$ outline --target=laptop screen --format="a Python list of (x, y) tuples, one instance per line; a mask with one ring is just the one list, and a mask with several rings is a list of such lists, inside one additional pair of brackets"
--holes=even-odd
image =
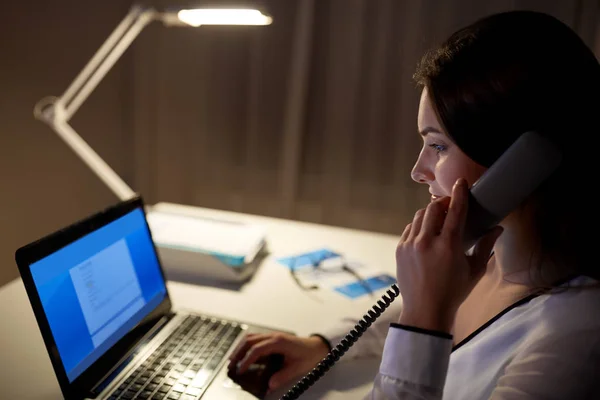
[(133, 328), (151, 311), (161, 303), (167, 293), (150, 234), (147, 227), (143, 210), (138, 208), (30, 265), (31, 273), (68, 379), (71, 383), (129, 331)]

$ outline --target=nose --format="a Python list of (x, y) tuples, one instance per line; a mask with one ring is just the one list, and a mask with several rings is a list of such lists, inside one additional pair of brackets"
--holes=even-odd
[(418, 158), (411, 172), (411, 177), (415, 182), (420, 183), (426, 184), (434, 180), (434, 176), (430, 168), (425, 165), (423, 158), (423, 153), (421, 153)]

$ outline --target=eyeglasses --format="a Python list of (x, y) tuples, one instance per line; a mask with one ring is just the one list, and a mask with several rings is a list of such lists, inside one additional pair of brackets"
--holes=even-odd
[[(341, 264), (333, 266), (325, 266), (323, 261), (330, 259), (332, 255), (330, 254), (325, 254), (318, 259), (314, 260), (311, 257), (311, 265), (314, 271), (318, 271), (320, 273), (334, 273), (345, 272), (353, 276), (364, 288), (369, 295), (373, 295), (373, 292), (369, 285), (356, 271), (356, 270), (349, 265), (344, 257), (340, 255), (336, 255), (336, 258), (341, 258)], [(295, 257), (291, 259), (290, 268), (291, 275), (295, 282), (302, 290), (309, 291), (321, 289), (319, 285), (314, 284), (304, 285), (298, 276), (298, 260), (302, 257)]]

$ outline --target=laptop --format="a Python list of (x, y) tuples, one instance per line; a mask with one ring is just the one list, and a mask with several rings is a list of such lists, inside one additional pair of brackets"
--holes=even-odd
[[(174, 400), (211, 399), (255, 399), (264, 397), (269, 376), (281, 367), (282, 359), (276, 356), (260, 361), (249, 371), (256, 376), (236, 377), (227, 372), (228, 357), (246, 333), (274, 331), (268, 328), (184, 310), (173, 310), (162, 266), (151, 235), (142, 198), (138, 197), (121, 202), (16, 250), (16, 261), (59, 384), (65, 399), (163, 399)], [(245, 387), (239, 382), (249, 382)]]

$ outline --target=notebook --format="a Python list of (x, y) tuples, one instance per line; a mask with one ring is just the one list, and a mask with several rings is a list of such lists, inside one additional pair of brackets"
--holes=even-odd
[[(270, 332), (268, 328), (208, 315), (173, 309), (160, 260), (148, 224), (143, 199), (138, 197), (121, 202), (25, 246), (18, 249), (14, 255), (59, 384), (65, 399), (167, 399), (171, 400), (214, 399), (255, 399), (264, 397), (269, 376), (281, 366), (282, 359), (274, 357), (258, 362), (250, 371), (255, 377), (240, 379), (227, 373), (228, 356), (247, 332)], [(252, 382), (253, 386), (240, 386), (239, 382)]]

